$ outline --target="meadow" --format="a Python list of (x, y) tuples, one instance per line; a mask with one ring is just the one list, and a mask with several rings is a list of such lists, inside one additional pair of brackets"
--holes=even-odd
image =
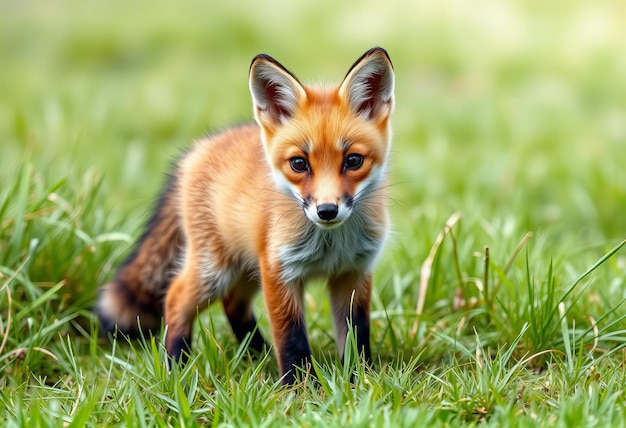
[[(547, 426), (626, 426), (626, 141), (626, 3), (619, 1), (416, 1), (220, 2), (80, 2), (62, 0), (46, 2), (0, 2), (0, 426)], [(272, 55), (305, 82), (338, 82), (363, 51), (378, 45), (388, 49), (396, 71), (396, 101), (390, 182), (393, 232), (376, 270), (372, 310), (372, 368), (362, 366), (348, 340), (345, 366), (337, 358), (324, 284), (311, 284), (307, 294), (307, 320), (319, 383), (304, 381), (293, 387), (281, 387), (273, 353), (252, 359), (230, 332), (220, 305), (211, 306), (194, 325), (194, 360), (183, 369), (166, 370), (164, 348), (158, 336), (135, 341), (99, 339), (97, 323), (91, 311), (100, 285), (109, 280), (139, 235), (174, 158), (196, 138), (253, 118), (246, 74), (252, 57), (261, 52)], [(268, 323), (258, 298), (261, 330), (268, 332)]]

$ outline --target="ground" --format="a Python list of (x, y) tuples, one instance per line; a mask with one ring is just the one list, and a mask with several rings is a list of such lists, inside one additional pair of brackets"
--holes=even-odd
[[(481, 2), (336, 2), (210, 3), (196, 0), (175, 5), (149, 1), (84, 3), (61, 1), (0, 3), (0, 148), (0, 417), (5, 426), (71, 426), (268, 425), (281, 422), (310, 426), (451, 426), (604, 426), (625, 424), (624, 372), (626, 239), (626, 79), (626, 55), (626, 5), (621, 1)], [(355, 59), (375, 44), (387, 48), (396, 71), (396, 105), (390, 181), (394, 231), (378, 266), (372, 308), (374, 366), (366, 369), (348, 349), (347, 365), (341, 367), (335, 353), (329, 310), (322, 284), (312, 284), (307, 295), (308, 323), (319, 384), (306, 379), (294, 389), (281, 387), (272, 353), (253, 359), (232, 337), (218, 304), (202, 315), (194, 328), (194, 361), (183, 370), (167, 371), (159, 337), (136, 342), (99, 340), (91, 309), (100, 284), (110, 278), (137, 238), (173, 159), (196, 138), (253, 118), (246, 74), (255, 54), (270, 53), (305, 82), (339, 82)], [(257, 302), (262, 330), (268, 332), (262, 301)]]

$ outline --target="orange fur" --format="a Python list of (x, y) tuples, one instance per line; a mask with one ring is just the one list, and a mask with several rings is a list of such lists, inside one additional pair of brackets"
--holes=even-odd
[[(157, 308), (164, 294), (164, 316), (167, 329), (166, 346), (171, 357), (184, 360), (190, 348), (191, 328), (196, 312), (215, 300), (223, 300), (225, 311), (239, 339), (253, 333), (252, 347), (261, 348), (264, 343), (256, 328), (250, 305), (260, 283), (268, 312), (278, 364), (285, 383), (294, 382), (296, 366), (305, 368), (311, 356), (304, 326), (303, 289), (310, 277), (327, 276), (340, 353), (350, 324), (363, 331), (357, 342), (365, 357), (369, 358), (369, 304), (372, 284), (371, 270), (386, 237), (388, 226), (385, 186), (386, 165), (391, 135), (389, 119), (393, 106), (393, 72), (387, 53), (378, 47), (367, 52), (355, 63), (340, 86), (330, 88), (305, 86), (273, 59), (262, 54), (254, 59), (250, 71), (250, 83), (257, 125), (245, 125), (197, 142), (175, 167), (173, 183), (165, 193), (142, 241), (111, 283), (102, 288), (97, 310), (104, 325), (110, 328), (115, 323), (127, 332), (136, 328), (136, 320), (160, 315), (160, 308), (153, 313), (132, 308)], [(158, 327), (152, 318), (147, 328)], [(141, 274), (158, 270), (160, 275)], [(167, 267), (172, 275), (161, 272)]]

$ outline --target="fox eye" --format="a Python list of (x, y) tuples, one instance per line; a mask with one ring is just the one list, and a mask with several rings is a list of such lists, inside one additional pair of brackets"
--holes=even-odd
[(364, 159), (362, 155), (358, 154), (351, 154), (346, 157), (344, 162), (344, 166), (346, 170), (355, 170), (361, 167), (363, 160)]
[(309, 171), (309, 167), (308, 163), (306, 159), (302, 157), (294, 157), (290, 159), (290, 165), (293, 171), (300, 173), (301, 172), (305, 172)]

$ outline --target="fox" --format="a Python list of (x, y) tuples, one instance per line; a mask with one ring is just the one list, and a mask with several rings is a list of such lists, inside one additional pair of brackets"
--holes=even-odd
[(304, 294), (306, 284), (315, 278), (325, 279), (333, 318), (335, 339), (342, 364), (347, 336), (353, 330), (358, 351), (365, 364), (371, 364), (370, 335), (370, 305), (373, 282), (373, 269), (389, 234), (390, 222), (387, 203), (388, 160), (391, 143), (390, 117), (394, 107), (394, 68), (386, 50), (377, 46), (367, 51), (352, 65), (339, 86), (303, 85), (296, 76), (268, 54), (255, 55), (249, 69), (249, 85), (255, 122), (230, 128), (198, 141), (177, 160), (144, 231), (128, 258), (119, 266), (112, 281), (101, 286), (95, 308), (100, 324), (100, 332), (111, 335), (118, 331), (131, 336), (162, 330), (169, 363), (186, 364), (192, 354), (192, 325), (199, 312), (219, 300), (234, 334), (239, 341), (247, 340), (249, 349), (260, 352), (271, 349), (257, 326), (251, 303), (261, 291), (270, 326), (272, 342), (282, 384), (294, 384), (302, 373), (311, 373), (312, 354), (306, 328)]

